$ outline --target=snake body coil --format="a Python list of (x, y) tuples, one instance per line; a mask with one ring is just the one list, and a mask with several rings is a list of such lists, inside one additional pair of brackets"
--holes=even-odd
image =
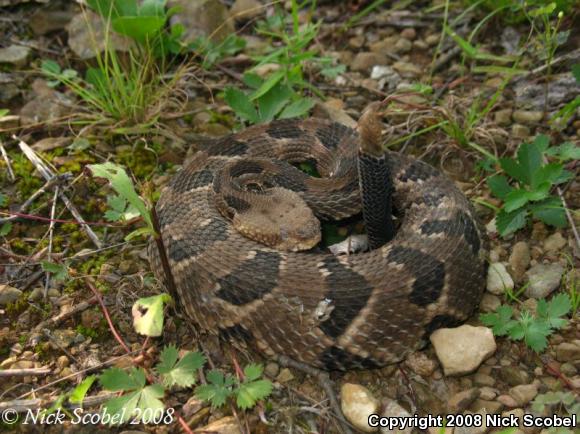
[[(284, 245), (286, 233), (293, 231), (306, 239), (314, 229), (298, 224), (281, 230), (271, 239), (267, 232), (270, 213), (276, 213), (278, 203), (269, 202), (264, 187), (280, 192), (283, 212), (292, 220), (296, 214), (303, 214), (302, 201), (319, 218), (337, 220), (358, 214), (361, 208), (357, 169), (357, 152), (360, 136), (356, 131), (338, 124), (316, 119), (275, 121), (266, 125), (255, 126), (205, 145), (163, 191), (157, 207), (162, 237), (181, 302), (189, 316), (204, 329), (246, 341), (271, 356), (282, 355), (325, 369), (373, 368), (398, 361), (421, 346), (435, 329), (459, 324), (471, 315), (482, 294), (485, 266), (482, 237), (468, 200), (448, 178), (427, 164), (392, 152), (385, 154), (394, 186), (393, 207), (402, 216), (395, 238), (380, 248), (364, 253), (336, 256), (316, 248), (303, 252), (283, 251), (259, 243), (262, 228), (270, 245)], [(289, 164), (297, 161), (315, 161), (320, 178), (311, 177)], [(162, 267), (156, 249), (150, 246), (150, 258), (157, 276), (164, 281)], [(258, 187), (252, 186), (258, 177), (265, 179)], [(251, 234), (253, 240), (239, 233), (242, 229)]]

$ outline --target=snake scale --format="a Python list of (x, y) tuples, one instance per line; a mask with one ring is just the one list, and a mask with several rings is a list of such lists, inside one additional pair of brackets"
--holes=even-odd
[[(482, 294), (485, 269), (484, 240), (468, 200), (450, 179), (426, 163), (387, 150), (385, 156), (394, 189), (391, 201), (400, 221), (395, 238), (378, 249), (338, 257), (317, 246), (318, 220), (340, 220), (362, 212), (357, 166), (360, 130), (319, 119), (275, 121), (203, 143), (190, 162), (165, 187), (156, 206), (163, 241), (180, 301), (188, 316), (203, 329), (231, 339), (242, 340), (272, 357), (281, 355), (326, 370), (368, 369), (399, 361), (426, 343), (431, 332), (438, 328), (458, 325), (471, 315)], [(153, 269), (160, 280), (165, 281), (158, 252), (150, 243), (149, 254)], [(321, 177), (309, 176), (291, 163), (313, 161)], [(274, 218), (283, 218), (282, 226), (273, 235), (267, 231)], [(299, 248), (285, 246), (288, 237), (298, 238)]]

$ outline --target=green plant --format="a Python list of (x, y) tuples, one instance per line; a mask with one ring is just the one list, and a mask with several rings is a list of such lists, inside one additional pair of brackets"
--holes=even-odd
[[(570, 101), (563, 107), (552, 117), (551, 122), (554, 125), (567, 125), (568, 122), (573, 115), (580, 106), (580, 96), (576, 96), (573, 100)], [(580, 85), (580, 64), (573, 64), (571, 70), (577, 84)]]
[(111, 24), (113, 30), (134, 40), (143, 48), (151, 51), (157, 56), (162, 56), (170, 53), (177, 54), (183, 49), (179, 41), (184, 30), (183, 25), (177, 24), (167, 28), (166, 24), (171, 15), (177, 12), (177, 7), (166, 9), (166, 0), (143, 0), (139, 2), (135, 0), (87, 0), (87, 4)]
[(233, 55), (244, 49), (246, 45), (246, 41), (234, 34), (230, 34), (222, 42), (215, 42), (208, 37), (202, 36), (196, 38), (193, 42), (189, 44), (188, 48), (195, 52), (202, 60), (202, 66), (205, 70), (210, 68), (223, 57)]
[(126, 237), (127, 240), (137, 236), (148, 235), (155, 235), (156, 233), (148, 206), (140, 196), (136, 192), (131, 180), (123, 168), (110, 162), (100, 164), (90, 165), (87, 166), (95, 177), (99, 177), (107, 179), (118, 196), (108, 196), (107, 202), (111, 208), (105, 213), (106, 218), (116, 220), (132, 218), (137, 215), (141, 216), (147, 227), (135, 230)]
[[(524, 143), (519, 147), (516, 159), (510, 158), (499, 158), (499, 165), (512, 180), (512, 184), (505, 175), (495, 175), (488, 178), (487, 182), (492, 194), (504, 202), (496, 217), (496, 224), (499, 232), (503, 237), (524, 227), (529, 215), (550, 225), (563, 228), (567, 223), (561, 199), (551, 194), (551, 188), (572, 178), (572, 174), (564, 169), (564, 161), (580, 158), (580, 149), (568, 142), (555, 147), (549, 147), (549, 137), (540, 134), (532, 143)], [(557, 162), (547, 163), (547, 157), (553, 158)]]
[(580, 418), (580, 402), (572, 392), (556, 391), (558, 392), (548, 392), (543, 394), (537, 395), (531, 404), (533, 411), (542, 414), (548, 409), (552, 411), (564, 408), (569, 415), (576, 415), (577, 418)]
[(229, 398), (235, 397), (236, 405), (241, 409), (247, 409), (253, 407), (260, 400), (268, 396), (272, 390), (272, 384), (269, 380), (260, 379), (263, 370), (261, 366), (256, 364), (250, 364), (244, 368), (242, 381), (229, 374), (224, 376), (220, 371), (213, 370), (206, 374), (207, 384), (196, 387), (196, 396), (211, 403), (213, 407), (220, 407), (226, 403)]
[[(314, 104), (313, 100), (301, 95), (306, 90), (321, 95), (304, 77), (305, 65), (314, 65), (319, 69), (321, 74), (332, 77), (344, 70), (344, 66), (334, 66), (332, 58), (317, 56), (316, 52), (308, 49), (318, 32), (320, 24), (309, 22), (304, 25), (300, 25), (298, 14), (299, 8), (310, 2), (308, 0), (300, 4), (296, 0), (292, 0), (290, 31), (286, 29), (286, 18), (279, 13), (273, 18), (260, 22), (256, 28), (258, 33), (271, 38), (273, 48), (266, 54), (256, 58), (257, 64), (243, 76), (243, 81), (252, 91), (247, 92), (231, 87), (226, 89), (224, 96), (225, 100), (241, 119), (253, 123), (267, 122), (275, 118), (285, 118), (301, 116), (308, 112)], [(255, 73), (256, 69), (271, 64), (277, 65), (275, 70), (262, 78)]]
[(540, 299), (538, 302), (535, 316), (526, 310), (521, 311), (519, 317), (513, 319), (514, 311), (512, 307), (508, 305), (502, 305), (493, 313), (481, 314), (480, 319), (484, 325), (491, 327), (495, 336), (503, 336), (507, 335), (510, 339), (518, 341), (523, 339), (527, 346), (538, 353), (544, 350), (547, 345), (547, 337), (551, 335), (554, 331), (561, 328), (567, 324), (567, 320), (561, 317), (568, 315), (571, 310), (571, 302), (568, 294), (558, 294), (548, 302), (544, 299)]

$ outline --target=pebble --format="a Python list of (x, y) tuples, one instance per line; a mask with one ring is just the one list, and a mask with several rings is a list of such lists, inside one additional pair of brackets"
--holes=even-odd
[(495, 380), (492, 376), (482, 373), (479, 372), (475, 374), (473, 378), (475, 383), (478, 385), (483, 386), (492, 386), (495, 384)]
[(497, 395), (497, 390), (491, 387), (484, 386), (479, 389), (480, 393), (480, 397), (481, 399), (490, 401), (494, 399)]
[(570, 377), (575, 375), (578, 373), (578, 369), (571, 363), (565, 362), (560, 366), (560, 370), (563, 374), (568, 376)]
[(361, 385), (350, 383), (344, 383), (341, 388), (341, 408), (343, 413), (347, 420), (351, 423), (358, 429), (364, 432), (375, 432), (379, 429), (368, 426), (368, 417), (372, 414), (377, 414), (379, 407), (379, 402), (371, 393), (368, 389)]
[(561, 362), (571, 362), (575, 361), (580, 360), (580, 341), (578, 340), (572, 342), (564, 342), (559, 344), (556, 348), (556, 359)]
[(499, 306), (501, 305), (501, 301), (499, 297), (495, 295), (487, 293), (483, 294), (480, 304), (480, 311), (487, 313), (496, 311)]
[[(401, 406), (395, 401), (389, 399), (384, 406), (384, 410), (382, 414), (383, 417), (394, 418), (403, 418), (407, 419), (412, 417), (410, 413)], [(413, 430), (412, 428), (408, 427), (402, 430), (397, 428), (393, 429), (382, 427), (380, 431), (383, 434), (412, 434)]]
[(513, 290), (514, 286), (514, 282), (503, 263), (497, 262), (490, 264), (488, 269), (487, 280), (487, 290), (491, 293), (496, 295), (500, 295), (504, 294), (508, 290)]
[(59, 368), (62, 369), (70, 365), (70, 361), (67, 356), (63, 355), (62, 355), (57, 359), (56, 363)]
[(446, 376), (453, 375), (461, 375), (470, 373), (476, 370), (484, 360), (491, 356), (496, 350), (496, 343), (491, 329), (484, 327), (474, 327), (466, 324), (456, 328), (443, 328), (435, 331), (430, 337), (430, 339)]
[(517, 110), (513, 112), (513, 117), (514, 121), (523, 124), (533, 124), (537, 123), (541, 121), (544, 115), (542, 111), (535, 111)]
[(537, 396), (538, 392), (538, 386), (534, 383), (531, 384), (519, 385), (511, 388), (509, 391), (509, 395), (518, 403), (518, 406), (525, 406)]
[(366, 52), (361, 52), (356, 54), (350, 65), (351, 71), (368, 72), (371, 70), (373, 66), (378, 65), (385, 65), (387, 62), (386, 56), (380, 53)]
[(507, 407), (512, 408), (518, 407), (518, 403), (516, 399), (509, 395), (505, 394), (501, 395), (496, 398), (496, 401)]
[(503, 404), (497, 401), (486, 401), (481, 399), (477, 399), (471, 406), (471, 410), (477, 413), (483, 412), (489, 414), (497, 414), (504, 408)]
[(398, 61), (393, 64), (393, 68), (402, 76), (408, 78), (414, 78), (418, 77), (422, 74), (423, 70), (417, 65), (413, 63)]
[(264, 374), (267, 376), (271, 378), (275, 378), (278, 374), (280, 370), (279, 366), (277, 363), (273, 362), (268, 362), (270, 363), (267, 363), (264, 369)]
[(412, 42), (409, 40), (404, 38), (400, 38), (396, 43), (395, 45), (395, 49), (396, 53), (400, 53), (402, 54), (407, 53), (411, 51), (413, 46)]
[(202, 35), (211, 37), (214, 42), (221, 41), (229, 35), (235, 32), (234, 22), (230, 19), (230, 13), (226, 6), (220, 1), (214, 1), (200, 0), (196, 1), (186, 0), (171, 0), (171, 6), (178, 6), (178, 12), (170, 18), (170, 24), (174, 25), (181, 22), (185, 29), (182, 40), (187, 43), (193, 42), (197, 38)]
[(496, 111), (494, 114), (494, 118), (496, 123), (500, 126), (509, 126), (512, 122), (512, 109), (507, 108), (509, 109), (504, 109)]
[(416, 35), (416, 30), (413, 28), (404, 28), (401, 33), (401, 37), (411, 41), (415, 39), (417, 34)]
[(230, 14), (235, 21), (245, 21), (260, 15), (264, 10), (263, 5), (257, 0), (236, 0), (232, 6), (230, 10)]
[(528, 373), (516, 367), (512, 366), (505, 366), (500, 369), (498, 373), (498, 377), (504, 382), (511, 386), (516, 386), (522, 384), (528, 384), (530, 380)]
[(525, 272), (529, 266), (531, 258), (530, 251), (528, 243), (524, 241), (521, 241), (516, 243), (513, 247), (508, 261), (514, 278), (516, 281), (520, 281), (524, 276)]
[(0, 63), (6, 63), (11, 64), (17, 67), (22, 67), (26, 65), (29, 56), (31, 52), (31, 48), (18, 45), (14, 45), (14, 44), (4, 48), (0, 48)]
[(524, 139), (529, 137), (531, 134), (530, 128), (524, 125), (519, 124), (515, 124), (513, 125), (512, 126), (512, 133), (513, 137), (518, 138)]
[(285, 368), (280, 371), (280, 372), (276, 378), (276, 380), (280, 383), (286, 383), (294, 379), (295, 378), (290, 369), (286, 368)]
[(447, 405), (450, 413), (461, 413), (467, 409), (477, 398), (479, 398), (481, 393), (479, 389), (475, 388), (470, 389), (461, 391), (452, 396), (447, 402)]
[(106, 26), (100, 16), (94, 12), (87, 10), (74, 16), (67, 26), (68, 40), (68, 44), (74, 54), (82, 60), (90, 59), (95, 57), (97, 53), (103, 52), (107, 43), (108, 43), (117, 50), (127, 52), (131, 44), (129, 39), (114, 32), (110, 32), (110, 38), (105, 37)]
[(556, 232), (545, 239), (543, 243), (544, 250), (547, 252), (556, 252), (563, 248), (567, 244), (567, 240), (564, 238), (560, 232)]
[(22, 295), (22, 291), (14, 287), (4, 284), (0, 285), (0, 306), (4, 306), (17, 300)]
[(440, 40), (441, 36), (438, 34), (430, 34), (432, 35), (428, 35), (425, 39), (425, 42), (430, 46), (434, 46), (438, 44)]
[(231, 416), (226, 416), (207, 425), (205, 427), (199, 428), (199, 432), (210, 432), (214, 434), (241, 434), (240, 426), (235, 417)]
[(538, 299), (547, 297), (552, 292), (559, 286), (562, 276), (564, 272), (564, 268), (558, 263), (553, 263), (551, 264), (538, 264), (534, 266), (526, 272), (528, 278), (529, 284), (524, 293), (529, 297)]

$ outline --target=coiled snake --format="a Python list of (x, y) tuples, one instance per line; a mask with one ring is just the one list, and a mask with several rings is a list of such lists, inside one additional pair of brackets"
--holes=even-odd
[[(251, 343), (269, 356), (282, 355), (324, 369), (372, 368), (399, 361), (424, 344), (434, 329), (458, 324), (470, 317), (482, 294), (485, 266), (482, 236), (469, 203), (452, 181), (426, 163), (392, 152), (382, 153), (393, 187), (392, 206), (402, 216), (395, 237), (390, 242), (367, 252), (337, 257), (315, 246), (320, 238), (318, 219), (339, 220), (361, 212), (362, 202), (377, 203), (377, 198), (361, 198), (358, 171), (360, 144), (366, 142), (376, 151), (380, 136), (374, 116), (366, 123), (360, 121), (357, 130), (319, 119), (275, 121), (266, 125), (257, 125), (231, 135), (205, 143), (190, 162), (163, 191), (156, 207), (162, 236), (180, 300), (190, 318), (204, 329)], [(290, 164), (302, 161), (314, 161), (321, 178), (310, 176)], [(149, 247), (152, 266), (159, 279), (165, 280), (157, 249)]]

